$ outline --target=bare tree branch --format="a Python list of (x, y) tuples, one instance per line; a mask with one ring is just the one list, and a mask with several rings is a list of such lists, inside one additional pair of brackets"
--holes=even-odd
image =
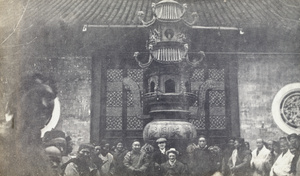
[(28, 0), (25, 7), (23, 9), (22, 15), (20, 17), (17, 23), (13, 29), (13, 31), (1, 42), (1, 46), (2, 45), (14, 34), (20, 23), (26, 11), (30, 0)]
[(34, 42), (37, 38), (36, 36), (35, 38), (34, 38), (28, 42), (22, 44), (12, 45), (4, 45), (1, 47), (5, 48), (16, 47), (28, 45)]

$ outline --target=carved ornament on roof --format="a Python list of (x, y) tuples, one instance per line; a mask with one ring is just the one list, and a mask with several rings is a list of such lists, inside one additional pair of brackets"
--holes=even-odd
[(183, 21), (185, 25), (191, 26), (192, 25), (198, 20), (198, 14), (195, 12), (192, 13), (193, 21), (191, 22), (185, 20), (184, 17), (186, 13), (187, 5), (188, 4), (181, 4), (173, 0), (164, 0), (157, 3), (152, 3), (151, 8), (152, 8), (153, 16), (152, 20), (145, 22), (144, 19), (145, 15), (143, 11), (141, 11), (137, 12), (137, 16), (139, 20), (144, 26), (148, 26), (152, 25), (155, 21), (168, 22), (174, 22)]
[[(184, 62), (191, 66), (195, 66), (199, 64), (203, 59), (205, 55), (203, 51), (197, 53), (193, 53), (190, 57), (188, 55), (190, 42), (190, 38), (188, 35), (191, 28), (191, 24), (183, 19), (187, 6), (186, 4), (181, 4), (173, 0), (164, 0), (157, 3), (152, 4), (153, 15), (153, 19), (148, 22), (143, 21), (144, 17), (145, 16), (143, 12), (138, 12), (138, 17), (145, 27), (147, 27), (149, 31), (149, 37), (146, 43), (147, 55), (136, 52), (134, 57), (138, 64), (143, 68), (150, 66), (153, 61), (166, 64), (171, 63), (179, 63)], [(140, 58), (145, 57), (147, 58)]]

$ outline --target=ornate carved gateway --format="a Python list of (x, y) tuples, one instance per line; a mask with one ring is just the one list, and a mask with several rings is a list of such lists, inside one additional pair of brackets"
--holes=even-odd
[[(98, 52), (93, 59), (93, 76), (91, 139), (95, 142), (106, 139), (126, 138), (124, 139), (143, 138), (146, 142), (155, 140), (160, 137), (166, 137), (176, 145), (180, 141), (184, 143), (193, 140), (200, 134), (207, 134), (214, 142), (221, 143), (229, 136), (239, 136), (237, 104), (236, 58), (221, 57), (217, 55), (209, 55), (205, 56), (205, 52), (199, 50), (198, 38), (194, 38), (195, 30), (192, 29), (193, 22), (197, 19), (195, 14), (191, 14), (193, 20), (187, 21), (186, 4), (180, 4), (172, 0), (165, 0), (152, 5), (153, 19), (147, 22), (143, 21), (143, 12), (138, 12), (138, 18), (144, 26), (143, 31), (144, 35), (137, 35), (129, 41), (135, 46), (134, 42), (141, 43), (145, 42), (146, 48), (121, 46), (123, 41), (118, 45), (111, 47), (120, 47), (125, 49), (118, 52), (106, 48)], [(132, 52), (137, 48), (140, 52)]]

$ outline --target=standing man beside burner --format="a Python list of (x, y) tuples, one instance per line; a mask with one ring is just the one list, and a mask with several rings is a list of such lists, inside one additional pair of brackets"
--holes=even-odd
[(212, 170), (213, 164), (212, 157), (207, 145), (207, 140), (205, 136), (201, 135), (198, 140), (198, 144), (194, 151), (194, 155), (192, 161), (188, 161), (193, 163), (189, 166), (192, 166), (191, 170), (191, 175), (196, 176), (211, 176), (213, 171)]
[(158, 144), (158, 149), (154, 152), (153, 157), (154, 162), (160, 165), (161, 164), (167, 161), (168, 159), (167, 155), (166, 154), (167, 149), (166, 148), (166, 142), (167, 142), (166, 138), (160, 138), (156, 140), (157, 146)]
[(146, 153), (142, 152), (141, 149), (141, 145), (139, 141), (138, 140), (134, 140), (134, 141), (132, 144), (132, 151), (129, 152), (125, 155), (123, 163), (127, 170), (127, 175), (130, 176), (140, 176), (144, 175), (147, 168), (148, 168), (149, 162), (147, 159)]

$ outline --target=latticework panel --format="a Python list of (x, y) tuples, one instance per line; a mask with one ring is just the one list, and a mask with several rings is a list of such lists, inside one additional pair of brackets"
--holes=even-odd
[(221, 107), (225, 106), (225, 91), (213, 90), (211, 91), (209, 91), (209, 103), (211, 107)]
[(128, 77), (132, 79), (133, 80), (138, 83), (139, 82), (143, 82), (143, 69), (128, 69), (127, 72)]
[(222, 129), (226, 129), (226, 116), (210, 116), (210, 129), (220, 129), (218, 130)]
[(108, 69), (107, 72), (107, 81), (110, 82), (121, 82), (123, 79), (123, 70), (121, 69)]
[(209, 74), (208, 72), (209, 76), (209, 79), (212, 79), (218, 81), (224, 81), (225, 74), (224, 69), (210, 69), (208, 70)]
[[(225, 68), (210, 68), (206, 70), (198, 68), (200, 69), (195, 69), (190, 79), (191, 83), (192, 92), (198, 95), (199, 87), (204, 84), (204, 89), (199, 91), (208, 91), (208, 99), (202, 101), (206, 101), (201, 103), (203, 107), (208, 103), (209, 108), (204, 110), (199, 109), (202, 114), (197, 114), (199, 110), (197, 110), (199, 103), (197, 100), (189, 109), (192, 110), (192, 114), (195, 119), (190, 119), (189, 121), (196, 126), (197, 129), (200, 130), (207, 129), (209, 126), (209, 130), (222, 130), (226, 129), (226, 113), (225, 109), (226, 103), (226, 97), (225, 90), (220, 88), (216, 90), (212, 88), (211, 90), (209, 86), (207, 90), (205, 86), (207, 82), (205, 81), (210, 80), (214, 80), (217, 85), (225, 84)], [(210, 114), (206, 121), (204, 114), (208, 114), (206, 113)]]
[(107, 102), (106, 104), (109, 108), (110, 106), (114, 107), (117, 107), (122, 106), (122, 92), (107, 92)]
[(196, 129), (205, 129), (205, 117), (203, 117), (205, 116), (201, 117), (198, 119), (190, 119), (189, 122), (195, 125)]
[(127, 95), (127, 107), (132, 107), (134, 104), (133, 100), (133, 96), (131, 92), (128, 92)]
[(195, 69), (193, 72), (191, 79), (191, 81), (204, 81), (204, 69)]
[(106, 119), (106, 130), (122, 130), (122, 117), (117, 117), (107, 116)]
[(128, 116), (127, 119), (127, 129), (130, 130), (142, 130), (143, 128), (143, 121), (134, 116)]

